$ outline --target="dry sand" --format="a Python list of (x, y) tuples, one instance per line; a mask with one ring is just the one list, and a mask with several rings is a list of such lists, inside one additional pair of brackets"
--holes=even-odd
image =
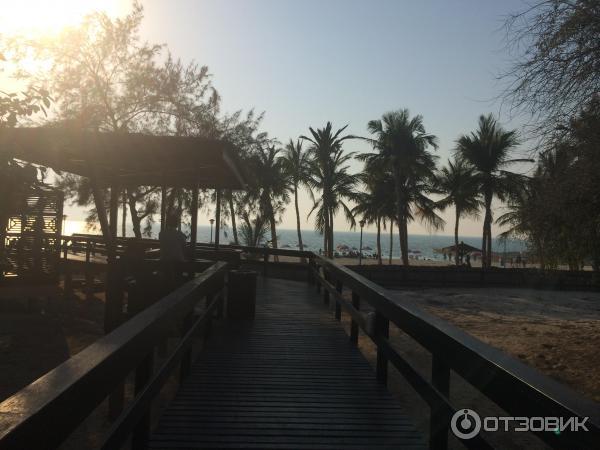
[(600, 359), (597, 352), (600, 347), (600, 293), (586, 292), (545, 291), (526, 289), (494, 288), (432, 288), (425, 290), (403, 290), (404, 294), (409, 293), (412, 301), (434, 314), (452, 323), (485, 342), (514, 356), (600, 403)]

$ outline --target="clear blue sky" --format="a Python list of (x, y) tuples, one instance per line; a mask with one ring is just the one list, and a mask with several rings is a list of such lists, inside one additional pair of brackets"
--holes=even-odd
[[(282, 142), (308, 132), (308, 126), (321, 127), (329, 120), (339, 127), (349, 124), (348, 133), (367, 136), (366, 123), (392, 109), (409, 108), (412, 114), (422, 114), (427, 131), (439, 136), (441, 163), (446, 161), (459, 134), (474, 130), (479, 114), (491, 112), (500, 113), (500, 104), (496, 99), (502, 88), (495, 77), (508, 65), (509, 57), (505, 49), (503, 25), (506, 15), (524, 8), (523, 0), (419, 1), (384, 0), (376, 1), (209, 0), (144, 0), (145, 14), (142, 36), (150, 42), (166, 43), (176, 57), (209, 66), (216, 87), (222, 96), (224, 111), (255, 109), (266, 112), (263, 128)], [(462, 235), (480, 235), (481, 223), (465, 219), (461, 228)], [(295, 228), (294, 209), (291, 204), (283, 217), (282, 228)], [(367, 143), (357, 141), (347, 144), (348, 151), (369, 151)], [(453, 211), (445, 213), (448, 224), (439, 234), (451, 234), (453, 229)], [(303, 194), (300, 206), (304, 217), (310, 208), (309, 195)], [(508, 127), (519, 127), (518, 123), (501, 114), (501, 121)], [(424, 227), (414, 223), (408, 230), (412, 233), (427, 233)], [(340, 216), (335, 223), (336, 229), (347, 230), (348, 226)], [(312, 217), (302, 226), (312, 228)], [(121, 7), (131, 0), (121, 0)]]

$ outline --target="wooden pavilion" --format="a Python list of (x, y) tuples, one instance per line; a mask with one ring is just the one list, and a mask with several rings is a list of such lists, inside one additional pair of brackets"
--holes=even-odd
[[(214, 188), (217, 196), (215, 250), (219, 249), (220, 209), (220, 189), (243, 189), (245, 185), (234, 147), (225, 141), (198, 137), (154, 136), (135, 133), (98, 132), (63, 126), (58, 127), (17, 128), (0, 130), (0, 152), (7, 156), (30, 163), (50, 168), (58, 173), (67, 172), (89, 178), (105, 245), (108, 264), (107, 271), (105, 314), (105, 332), (114, 329), (120, 322), (122, 296), (117, 266), (117, 225), (120, 193), (124, 187), (151, 186), (160, 186), (162, 191), (161, 212), (161, 228), (166, 220), (166, 193), (169, 186), (192, 189), (190, 254), (192, 262), (196, 260), (199, 189)], [(110, 191), (109, 207), (107, 212), (105, 198), (106, 188)]]
[[(222, 140), (194, 137), (168, 136), (155, 136), (136, 133), (96, 132), (60, 126), (56, 127), (18, 128), (0, 130), (0, 151), (11, 157), (31, 163), (51, 168), (57, 172), (67, 172), (90, 178), (103, 237), (108, 249), (112, 248), (116, 236), (119, 194), (123, 187), (140, 186), (161, 186), (164, 199), (167, 187), (183, 187), (192, 189), (191, 245), (194, 249), (196, 238), (198, 202), (198, 189), (203, 188), (215, 188), (219, 200), (221, 189), (244, 189), (245, 183), (235, 151), (232, 145)], [(215, 247), (219, 247), (220, 201), (217, 202)], [(104, 188), (110, 188), (110, 206), (107, 213), (104, 198)], [(161, 213), (161, 223), (165, 220), (164, 200)]]

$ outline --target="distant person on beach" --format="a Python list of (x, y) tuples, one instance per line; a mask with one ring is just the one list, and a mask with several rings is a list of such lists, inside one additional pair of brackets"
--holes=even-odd
[(465, 258), (466, 262), (466, 266), (469, 268), (471, 268), (471, 263), (470, 258), (471, 258), (469, 253), (467, 253)]

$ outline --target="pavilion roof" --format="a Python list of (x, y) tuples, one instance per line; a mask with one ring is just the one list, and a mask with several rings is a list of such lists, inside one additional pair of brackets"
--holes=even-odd
[(246, 184), (232, 145), (226, 141), (199, 137), (159, 136), (131, 133), (85, 131), (61, 126), (57, 127), (16, 128), (0, 129), (0, 152), (21, 160), (51, 168), (58, 172), (68, 172), (87, 177), (95, 177), (100, 184), (129, 186), (138, 185), (178, 187), (191, 187), (196, 184), (201, 188), (220, 188), (243, 189)]

